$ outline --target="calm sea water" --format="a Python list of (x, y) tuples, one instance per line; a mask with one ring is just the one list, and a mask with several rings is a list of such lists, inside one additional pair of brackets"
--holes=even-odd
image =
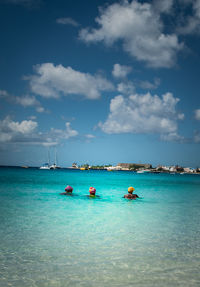
[[(49, 170), (10, 168), (0, 168), (0, 261), (0, 286), (28, 287), (103, 286), (171, 287), (178, 286), (200, 286), (200, 175), (192, 175), (135, 174), (130, 172), (85, 171), (71, 170)], [(137, 194), (142, 198), (133, 201), (122, 198), (129, 186), (134, 186)], [(63, 191), (67, 184), (74, 187), (74, 196), (63, 196), (58, 193)], [(86, 196), (90, 186), (94, 186), (100, 198), (93, 199)]]

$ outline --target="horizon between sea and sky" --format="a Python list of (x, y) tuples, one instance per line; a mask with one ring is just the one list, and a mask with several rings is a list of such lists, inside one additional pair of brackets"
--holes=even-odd
[(159, 164), (190, 166), (195, 168), (200, 166), (199, 146), (200, 142), (200, 102), (199, 97), (200, 83), (199, 79), (200, 69), (200, 0), (108, 1), (85, 0), (67, 1), (0, 0), (1, 41), (0, 56), (0, 165), (18, 165), (39, 166), (46, 162), (48, 151), (53, 162), (55, 148), (57, 152), (58, 164), (64, 167), (71, 166), (72, 162), (95, 164), (116, 164), (120, 162), (149, 163), (155, 166)]

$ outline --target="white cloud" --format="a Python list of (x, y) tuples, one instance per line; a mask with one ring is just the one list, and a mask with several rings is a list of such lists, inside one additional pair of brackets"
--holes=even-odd
[(78, 27), (79, 26), (78, 22), (77, 22), (73, 19), (69, 17), (64, 17), (66, 18), (60, 18), (56, 19), (56, 21), (58, 24), (67, 25), (72, 25), (70, 26)]
[(34, 115), (28, 117), (30, 118), (28, 119), (32, 120), (36, 120), (38, 118)]
[(178, 113), (180, 114), (177, 114), (177, 119), (179, 120), (183, 120), (185, 117), (186, 116), (182, 113)]
[(117, 85), (117, 90), (119, 93), (126, 94), (130, 95), (131, 94), (135, 91), (135, 87), (134, 87), (133, 83), (128, 81), (129, 82), (122, 82)]
[[(199, 34), (200, 32), (200, 0), (179, 0), (181, 6), (183, 11), (181, 12), (179, 18), (178, 16), (179, 21), (177, 29), (177, 33), (180, 34), (186, 35), (191, 34)], [(184, 7), (185, 9), (182, 8)]]
[(10, 131), (23, 134), (29, 134), (33, 132), (36, 128), (37, 126), (37, 122), (30, 120), (25, 120), (21, 122), (7, 121), (8, 126), (7, 124), (8, 129), (10, 129)]
[(43, 139), (43, 143), (41, 143), (45, 146), (53, 146), (57, 145), (64, 140), (68, 140), (69, 138), (73, 138), (79, 135), (78, 131), (75, 130), (71, 128), (71, 124), (70, 122), (66, 122), (65, 125), (65, 129), (60, 129), (50, 128), (52, 129), (48, 132), (41, 134), (40, 133), (40, 138)]
[(181, 136), (176, 132), (171, 132), (173, 133), (166, 134), (162, 134), (161, 136), (161, 140), (166, 141), (171, 141), (169, 142), (174, 141), (181, 142), (181, 141), (183, 142), (185, 140), (183, 136)]
[(23, 96), (19, 97), (18, 95), (15, 99), (16, 99), (16, 103), (17, 103), (25, 107), (36, 106), (40, 105), (39, 100), (38, 102), (34, 96), (25, 95), (27, 96)]
[(11, 141), (19, 136), (23, 137), (30, 134), (34, 132), (37, 127), (37, 122), (30, 120), (26, 120), (19, 122), (12, 121), (10, 117), (8, 115), (5, 119), (0, 121), (0, 142), (4, 142)]
[(114, 64), (112, 74), (115, 78), (125, 78), (131, 71), (133, 69), (129, 66), (122, 65), (118, 64)]
[(147, 81), (140, 81), (139, 86), (143, 89), (151, 90), (153, 89), (157, 89), (160, 84), (160, 79), (156, 78), (155, 78), (153, 82)]
[(195, 112), (195, 118), (196, 120), (200, 120), (200, 109), (196, 109), (198, 110), (195, 110), (194, 114)]
[(18, 104), (26, 108), (29, 107), (35, 107), (36, 111), (40, 113), (45, 112), (47, 111), (42, 107), (40, 103), (34, 96), (26, 95), (20, 96), (16, 96), (10, 95), (7, 91), (3, 90), (0, 90), (0, 98), (4, 99), (9, 102), (13, 104)]
[(5, 90), (0, 90), (0, 98), (5, 98), (9, 97), (9, 95), (7, 91)]
[(91, 134), (87, 134), (84, 136), (88, 139), (92, 139), (96, 137), (95, 136)]
[(176, 110), (176, 105), (180, 99), (174, 97), (171, 93), (167, 93), (161, 96), (162, 97), (148, 93), (143, 95), (134, 94), (126, 98), (120, 95), (112, 99), (110, 105), (110, 112), (107, 119), (104, 123), (99, 123), (100, 128), (106, 133), (110, 134), (115, 133), (133, 133), (154, 134), (156, 133), (165, 136), (165, 140), (171, 138), (169, 137), (178, 139), (179, 136), (177, 132), (178, 128), (177, 122), (179, 118), (179, 114)]
[(57, 129), (51, 129), (51, 133), (52, 137), (58, 138), (61, 139), (69, 139), (70, 137), (74, 137), (78, 135), (78, 132), (77, 131), (72, 129), (71, 126), (70, 122), (66, 122), (65, 125), (65, 130)]
[(169, 68), (175, 64), (176, 56), (177, 52), (183, 48), (183, 45), (179, 43), (177, 36), (174, 34), (165, 34), (163, 24), (160, 15), (156, 9), (154, 9), (153, 5), (149, 3), (140, 3), (136, 1), (129, 2), (125, 0), (122, 2), (113, 4), (104, 9), (100, 9), (100, 16), (95, 19), (100, 28), (95, 29), (82, 29), (79, 34), (79, 38), (85, 42), (89, 43), (102, 41), (107, 45), (111, 45), (117, 42), (121, 41), (123, 45), (123, 49), (133, 57), (140, 61), (145, 61), (150, 67), (164, 67)]
[(173, 0), (161, 0), (163, 1), (158, 0), (154, 0), (153, 3), (154, 10), (155, 8), (158, 12), (165, 13), (169, 13), (171, 11), (173, 4)]
[(84, 73), (74, 70), (70, 67), (65, 67), (61, 65), (54, 66), (52, 63), (45, 63), (37, 66), (35, 68), (36, 75), (33, 75), (27, 78), (30, 80), (30, 85), (32, 92), (38, 95), (42, 96), (46, 98), (57, 98), (61, 95), (82, 95), (88, 99), (96, 99), (100, 97), (102, 91), (108, 91), (113, 89), (113, 85), (106, 79), (99, 75), (92, 76), (92, 75), (88, 73)]
[(36, 110), (38, 113), (44, 113), (45, 111), (46, 110), (42, 107), (37, 107)]
[(20, 122), (14, 121), (8, 116), (6, 118), (0, 121), (0, 143), (3, 144), (13, 143), (24, 144), (39, 145), (37, 144), (48, 146), (58, 145), (61, 141), (66, 140), (73, 137), (75, 137), (79, 134), (76, 130), (72, 129), (70, 123), (68, 122), (65, 123), (65, 128), (64, 130), (52, 128), (50, 131), (44, 132), (37, 132), (38, 122), (31, 120), (24, 120)]

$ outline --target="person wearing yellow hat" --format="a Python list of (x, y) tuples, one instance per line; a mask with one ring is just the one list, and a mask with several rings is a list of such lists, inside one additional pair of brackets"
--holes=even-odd
[(124, 198), (133, 199), (139, 198), (140, 197), (136, 194), (133, 194), (134, 189), (135, 190), (132, 186), (128, 188), (128, 194), (126, 194), (125, 193)]

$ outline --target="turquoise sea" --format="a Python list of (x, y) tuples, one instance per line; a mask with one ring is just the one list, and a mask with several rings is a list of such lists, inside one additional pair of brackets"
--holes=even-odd
[[(63, 169), (59, 170), (47, 170), (15, 168), (0, 168), (0, 286), (27, 287), (103, 286), (169, 287), (182, 286), (200, 286), (200, 175), (137, 174), (130, 172), (85, 171)], [(135, 200), (128, 200), (123, 198), (129, 186), (135, 186), (135, 192), (142, 198)], [(74, 196), (64, 196), (60, 194), (68, 184), (74, 187)], [(88, 191), (90, 186), (94, 186), (100, 198), (88, 198)]]

